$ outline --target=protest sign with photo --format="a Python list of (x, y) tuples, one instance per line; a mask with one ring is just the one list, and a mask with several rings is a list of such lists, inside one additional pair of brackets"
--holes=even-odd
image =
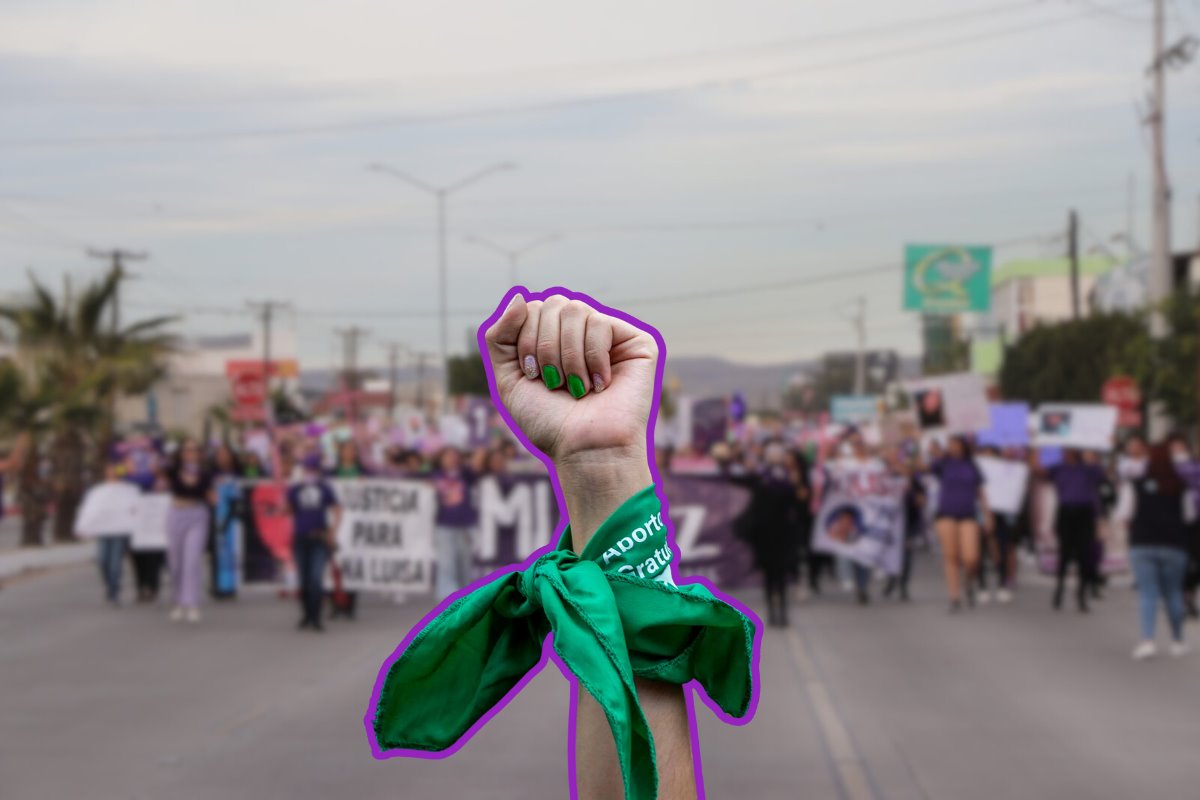
[(1022, 462), (981, 455), (974, 460), (985, 478), (985, 489), (988, 506), (992, 511), (1007, 514), (1019, 514), (1023, 506), (1029, 477), (1029, 466)]
[(973, 373), (959, 373), (921, 379), (906, 383), (915, 410), (919, 427), (923, 433), (944, 433), (948, 434), (971, 433), (986, 429), (990, 426), (991, 420), (985, 387), (981, 376)]
[(346, 590), (427, 591), (432, 585), (434, 519), (436, 510), (436, 495), (433, 487), (425, 481), (385, 479), (332, 480), (343, 514), (336, 534), (337, 550), (334, 557)]
[(1118, 411), (1115, 407), (1102, 404), (1046, 404), (1038, 407), (1036, 416), (1035, 443), (1042, 447), (1060, 447), (1107, 451), (1112, 449), (1116, 430)]
[(868, 494), (844, 491), (834, 491), (825, 495), (815, 526), (813, 544), (815, 550), (848, 558), (862, 565), (881, 570), (890, 575), (899, 575), (902, 566), (904, 534), (903, 482), (887, 481), (879, 491)]

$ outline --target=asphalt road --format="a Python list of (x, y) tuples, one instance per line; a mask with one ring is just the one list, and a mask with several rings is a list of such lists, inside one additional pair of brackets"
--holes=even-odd
[[(0, 592), (0, 797), (10, 800), (53, 798), (236, 798), (304, 800), (311, 798), (565, 798), (567, 684), (552, 664), (461, 751), (447, 761), (373, 760), (361, 725), (376, 670), (430, 601), (417, 598), (402, 606), (367, 597), (357, 622), (333, 624), (325, 635), (297, 633), (293, 606), (263, 593), (208, 608), (200, 626), (171, 625), (162, 608), (104, 606), (95, 570), (83, 564), (12, 580)], [(762, 701), (755, 720), (743, 727), (726, 726), (698, 705), (708, 798), (801, 798), (805, 800), (1094, 800), (1200, 796), (1200, 655), (1135, 664), (1128, 656), (1136, 634), (1134, 599), (1129, 589), (1114, 589), (1090, 616), (1049, 611), (1046, 587), (1028, 587), (1011, 607), (990, 606), (948, 617), (935, 574), (927, 563), (918, 570), (914, 603), (857, 607), (841, 594), (794, 606), (792, 628), (764, 636)], [(738, 595), (757, 604), (757, 592)]]

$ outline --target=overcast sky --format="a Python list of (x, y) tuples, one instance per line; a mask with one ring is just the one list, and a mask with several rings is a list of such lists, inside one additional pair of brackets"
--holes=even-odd
[[(364, 166), (383, 161), (431, 183), (451, 183), (499, 161), (518, 168), (488, 177), (450, 199), (451, 344), (456, 350), (509, 285), (504, 259), (462, 240), (471, 233), (513, 246), (554, 231), (563, 237), (525, 257), (519, 278), (534, 289), (559, 284), (590, 292), (659, 326), (672, 353), (714, 354), (752, 362), (780, 361), (853, 345), (846, 315), (855, 296), (867, 296), (868, 344), (918, 352), (917, 322), (900, 310), (900, 257), (906, 240), (997, 244), (996, 260), (1060, 253), (1068, 208), (1082, 214), (1085, 248), (1127, 229), (1129, 175), (1135, 175), (1135, 237), (1148, 241), (1149, 160), (1138, 116), (1150, 52), (1150, 0), (886, 1), (740, 0), (411, 2), (7, 0), (0, 16), (0, 294), (22, 289), (26, 270), (51, 283), (97, 275), (103, 264), (83, 257), (85, 246), (143, 248), (151, 253), (126, 293), (129, 316), (188, 309), (185, 333), (249, 330), (252, 321), (236, 312), (249, 299), (291, 300), (304, 366), (325, 366), (338, 356), (332, 330), (360, 323), (375, 339), (437, 349), (434, 207), (432, 197)], [(1168, 119), (1177, 247), (1200, 239), (1200, 65), (1170, 74)], [(1200, 28), (1200, 0), (1169, 0), (1170, 41)], [(843, 274), (847, 277), (732, 295), (720, 290)], [(708, 291), (707, 299), (670, 300), (671, 295)]]

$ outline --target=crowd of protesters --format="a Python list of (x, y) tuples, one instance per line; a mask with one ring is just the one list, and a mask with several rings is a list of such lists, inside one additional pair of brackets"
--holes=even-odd
[(226, 440), (206, 447), (198, 439), (115, 441), (103, 480), (92, 487), (84, 502), (112, 502), (118, 493), (164, 493), (170, 496), (165, 549), (131, 548), (129, 531), (115, 531), (97, 536), (98, 561), (107, 601), (119, 606), (124, 559), (128, 556), (133, 568), (137, 603), (157, 603), (166, 569), (171, 622), (200, 623), (206, 570), (210, 576), (209, 594), (216, 600), (230, 598), (232, 589), (222, 589), (218, 532), (233, 506), (222, 501), (222, 491), (261, 481), (281, 481), (286, 487), (286, 504), (292, 523), (292, 559), (285, 572), (291, 586), (281, 594), (298, 598), (301, 613), (297, 628), (322, 631), (325, 619), (355, 619), (358, 593), (344, 589), (333, 556), (341, 510), (330, 480), (344, 481), (372, 477), (421, 478), (431, 483), (437, 498), (435, 546), (438, 599), (443, 599), (474, 580), (473, 551), (478, 502), (476, 494), (479, 480), (488, 475), (504, 478), (518, 452), (513, 442), (497, 439), (487, 446), (468, 449), (444, 445), (433, 449), (375, 446), (375, 442), (356, 439), (348, 434), (330, 441), (282, 436), (264, 452), (251, 446), (236, 447)]
[[(863, 605), (870, 605), (874, 570), (851, 560), (822, 553), (814, 545), (814, 525), (826, 492), (888, 479), (902, 497), (904, 537), (900, 570), (886, 577), (882, 595), (908, 601), (913, 553), (925, 549), (939, 551), (950, 612), (957, 613), (989, 602), (1012, 603), (1021, 561), (1037, 562), (1039, 555), (1034, 517), (1033, 486), (1051, 486), (1055, 501), (1052, 609), (1062, 610), (1071, 573), (1075, 573), (1074, 606), (1083, 614), (1104, 597), (1106, 538), (1112, 534), (1100, 522), (1118, 515), (1128, 526), (1128, 559), (1139, 601), (1140, 640), (1132, 655), (1139, 660), (1157, 655), (1156, 628), (1160, 605), (1165, 611), (1171, 638), (1168, 651), (1176, 656), (1185, 654), (1184, 618), (1200, 616), (1195, 599), (1200, 582), (1200, 466), (1183, 437), (1174, 435), (1150, 447), (1140, 436), (1130, 436), (1116, 454), (1065, 448), (1056, 464), (1043, 465), (1035, 448), (976, 447), (969, 435), (871, 446), (859, 430), (850, 427), (835, 439), (800, 446), (784, 435), (717, 444), (711, 452), (723, 477), (750, 490), (750, 504), (734, 525), (738, 536), (749, 544), (763, 576), (769, 625), (788, 625), (789, 585), (800, 586), (800, 598), (822, 594), (822, 576), (833, 577)], [(995, 512), (989, 505), (985, 478), (975, 459), (977, 455), (1025, 464), (1032, 478), (1018, 513)]]
[[(1138, 591), (1140, 638), (1133, 657), (1142, 659), (1157, 655), (1156, 628), (1160, 607), (1166, 611), (1172, 655), (1184, 654), (1184, 619), (1199, 616), (1195, 596), (1200, 583), (1200, 466), (1184, 438), (1174, 435), (1152, 446), (1134, 435), (1115, 454), (1066, 449), (1054, 463), (1043, 464), (1036, 448), (977, 447), (970, 436), (913, 439), (887, 444), (869, 443), (864, 433), (851, 427), (832, 438), (801, 440), (776, 427), (726, 439), (701, 456), (718, 478), (747, 488), (750, 501), (733, 524), (733, 534), (747, 544), (764, 581), (768, 623), (783, 626), (794, 603), (822, 595), (831, 580), (863, 606), (871, 605), (876, 578), (882, 578), (881, 597), (909, 602), (914, 555), (927, 551), (938, 555), (950, 612), (959, 613), (992, 602), (1012, 603), (1022, 562), (1052, 567), (1054, 586), (1049, 598), (1052, 609), (1063, 609), (1072, 573), (1074, 608), (1085, 614), (1104, 596), (1108, 521), (1118, 515), (1128, 526), (1128, 563)], [(232, 591), (219, 585), (220, 562), (213, 534), (230, 511), (221, 488), (266, 479), (287, 483), (286, 500), (294, 531), (286, 594), (299, 599), (301, 629), (322, 630), (328, 618), (355, 619), (358, 593), (344, 589), (333, 557), (340, 508), (328, 481), (380, 477), (421, 477), (436, 490), (434, 594), (441, 600), (474, 580), (479, 480), (486, 475), (506, 476), (514, 459), (536, 465), (511, 439), (496, 436), (482, 447), (405, 447), (346, 432), (332, 439), (282, 435), (269, 444), (202, 443), (192, 439), (154, 443), (155, 458), (119, 442), (104, 478), (92, 493), (123, 487), (171, 495), (165, 550), (131, 548), (127, 531), (98, 537), (98, 561), (108, 601), (119, 603), (123, 561), (131, 560), (138, 603), (156, 602), (166, 570), (171, 621), (199, 623), (206, 571), (212, 576), (208, 594), (221, 599)], [(865, 491), (884, 482), (901, 498), (903, 540), (898, 568), (884, 572), (815, 547), (815, 523), (829, 493)], [(1032, 479), (1017, 513), (993, 510), (977, 455), (1025, 464)], [(1034, 487), (1053, 487), (1053, 548), (1038, 548)], [(659, 469), (668, 472), (673, 453), (659, 452)]]

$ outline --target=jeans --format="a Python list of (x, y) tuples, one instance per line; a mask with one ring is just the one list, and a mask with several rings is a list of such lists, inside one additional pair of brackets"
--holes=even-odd
[(118, 535), (98, 537), (98, 564), (105, 587), (107, 600), (115, 602), (119, 599), (123, 559), (128, 540), (128, 536)]
[(323, 593), (323, 579), (329, 556), (329, 548), (323, 540), (317, 537), (300, 537), (292, 544), (299, 584), (299, 595), (304, 621), (314, 624), (319, 624)]
[(473, 575), (473, 528), (465, 526), (437, 525), (435, 529), (434, 544), (437, 562), (436, 585), (436, 592), (439, 602), (471, 582)]
[(1183, 582), (1187, 564), (1187, 555), (1182, 549), (1160, 546), (1132, 546), (1130, 550), (1130, 560), (1137, 585), (1141, 631), (1143, 640), (1154, 640), (1159, 599), (1163, 600), (1174, 641), (1182, 641), (1184, 617)]

